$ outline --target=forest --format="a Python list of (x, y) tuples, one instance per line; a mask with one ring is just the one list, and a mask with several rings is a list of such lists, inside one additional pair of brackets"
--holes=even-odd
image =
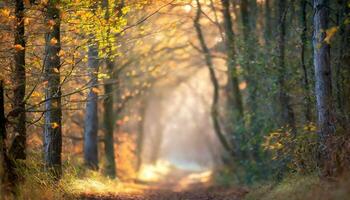
[(61, 199), (96, 200), (302, 200), (306, 199), (325, 200), (350, 200), (350, 0), (0, 0), (0, 200), (52, 200)]

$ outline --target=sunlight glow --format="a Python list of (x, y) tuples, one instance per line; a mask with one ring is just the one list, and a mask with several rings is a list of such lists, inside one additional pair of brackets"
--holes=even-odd
[(171, 164), (167, 161), (162, 160), (158, 160), (155, 165), (148, 164), (142, 165), (140, 171), (138, 175), (139, 180), (146, 181), (151, 181), (151, 182), (160, 180), (160, 179), (169, 173), (171, 168)]
[(239, 89), (242, 90), (246, 89), (247, 85), (248, 84), (244, 81), (243, 83), (242, 81), (239, 85)]
[(184, 11), (188, 13), (192, 10), (192, 6), (188, 4), (183, 6)]
[(70, 188), (70, 193), (75, 194), (97, 194), (101, 195), (106, 194), (140, 194), (143, 192), (144, 188), (139, 185), (122, 183), (117, 180), (112, 180), (105, 178), (106, 179), (86, 178), (84, 179), (77, 179), (68, 184), (70, 184), (69, 190)]
[(197, 173), (192, 173), (185, 177), (180, 180), (178, 185), (175, 189), (175, 190), (180, 191), (190, 187), (192, 185), (196, 184), (200, 184), (204, 185), (210, 182), (212, 177), (212, 171), (210, 170), (206, 171)]

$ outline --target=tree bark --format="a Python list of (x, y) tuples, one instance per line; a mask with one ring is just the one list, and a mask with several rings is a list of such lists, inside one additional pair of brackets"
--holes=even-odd
[(60, 61), (59, 52), (61, 48), (60, 39), (60, 12), (58, 7), (59, 1), (57, 0), (50, 0), (47, 5), (46, 9), (46, 22), (49, 24), (53, 24), (49, 31), (45, 36), (45, 45), (44, 68), (44, 76), (47, 86), (45, 90), (45, 114), (44, 137), (44, 160), (46, 169), (52, 174), (55, 179), (59, 179), (62, 174), (61, 154), (62, 150), (62, 125), (61, 121), (62, 117), (61, 98), (60, 71)]
[(306, 64), (306, 60), (307, 40), (307, 9), (307, 0), (301, 0), (300, 3), (301, 16), (300, 19), (302, 30), (300, 37), (301, 37), (301, 45), (300, 60), (304, 78), (304, 91), (305, 111), (305, 118), (307, 122), (311, 122), (312, 120), (311, 109), (312, 107), (311, 98), (309, 94), (310, 92), (310, 87), (308, 75), (308, 72)]
[(270, 46), (270, 41), (272, 34), (272, 24), (271, 13), (271, 9), (270, 0), (265, 0), (265, 22), (264, 35), (265, 45), (268, 49)]
[[(114, 63), (111, 57), (111, 44), (108, 44), (106, 49), (107, 53), (107, 56), (105, 60), (105, 65), (110, 78), (107, 79), (104, 84), (104, 88), (105, 96), (103, 104), (104, 110), (104, 115), (103, 122), (105, 135), (104, 138), (104, 144), (105, 156), (106, 160), (105, 173), (108, 177), (112, 178), (116, 178), (116, 164), (115, 160), (114, 139), (114, 125), (115, 121), (114, 112), (114, 106), (113, 83), (113, 76), (114, 78), (113, 71)], [(109, 8), (110, 6), (108, 0), (104, 0), (102, 7), (106, 10), (105, 17), (108, 24), (110, 17)], [(110, 28), (107, 31), (107, 41), (109, 41), (109, 37), (115, 37), (110, 34)]]
[(8, 172), (7, 174), (8, 167), (8, 163), (7, 150), (5, 141), (7, 136), (6, 129), (6, 120), (5, 116), (4, 99), (4, 87), (3, 82), (4, 81), (0, 80), (0, 152), (0, 194), (4, 195), (4, 198), (6, 194), (7, 196), (7, 189)]
[(246, 72), (244, 74), (245, 79), (247, 83), (248, 95), (248, 101), (247, 103), (250, 109), (250, 112), (252, 116), (251, 123), (256, 125), (257, 121), (256, 122), (256, 117), (254, 113), (257, 109), (257, 87), (258, 83), (256, 72), (256, 70), (252, 64), (252, 62), (256, 60), (256, 53), (258, 46), (257, 37), (255, 32), (256, 30), (256, 14), (253, 14), (254, 11), (256, 11), (256, 0), (250, 1), (246, 0), (242, 0), (240, 5), (242, 22), (243, 29), (244, 47), (244, 55), (243, 68)]
[(90, 90), (87, 99), (85, 119), (84, 136), (84, 155), (85, 165), (89, 168), (94, 170), (98, 170), (98, 85), (98, 77), (99, 65), (98, 50), (98, 46), (97, 42), (93, 41), (93, 35), (92, 40), (89, 46), (88, 53), (88, 62), (90, 81)]
[[(116, 176), (116, 165), (115, 161), (114, 142), (114, 109), (113, 102), (114, 104), (113, 85), (112, 80), (106, 80), (105, 84), (104, 85), (104, 90), (105, 96), (103, 104), (104, 110), (104, 116), (103, 121), (105, 134), (104, 139), (104, 146), (106, 159), (105, 174), (111, 178), (115, 178)], [(108, 71), (108, 75), (112, 73), (113, 66), (113, 62), (107, 58), (106, 62), (106, 66)]]
[(136, 155), (137, 159), (136, 164), (136, 171), (139, 171), (142, 164), (142, 155), (144, 139), (144, 123), (146, 111), (147, 101), (148, 100), (144, 99), (148, 97), (143, 97), (140, 104), (139, 113), (140, 120), (138, 123), (138, 132), (136, 144)]
[(15, 65), (13, 80), (14, 82), (14, 98), (13, 102), (14, 118), (14, 131), (16, 135), (10, 148), (9, 155), (14, 160), (21, 159), (25, 159), (26, 155), (25, 151), (26, 149), (26, 119), (25, 104), (24, 100), (25, 96), (26, 81), (25, 60), (25, 38), (24, 34), (25, 30), (24, 23), (24, 9), (25, 9), (23, 0), (16, 0), (15, 5), (15, 10), (16, 22), (14, 38), (15, 40), (15, 45), (19, 45), (22, 48), (16, 49), (14, 57)]
[(349, 19), (350, 9), (348, 5), (349, 0), (338, 0), (338, 20), (337, 24), (339, 28), (338, 31), (338, 50), (335, 65), (335, 95), (337, 102), (337, 106), (338, 110), (341, 115), (339, 121), (345, 129), (350, 130), (350, 124), (349, 126), (350, 118), (350, 86), (349, 88), (350, 82), (350, 54), (348, 50), (350, 43), (350, 24), (345, 21)]
[(221, 129), (219, 119), (219, 109), (218, 111), (219, 105), (219, 84), (215, 74), (215, 72), (212, 61), (211, 57), (210, 52), (205, 42), (204, 37), (200, 23), (201, 11), (202, 13), (201, 6), (199, 0), (196, 0), (197, 4), (197, 9), (196, 16), (194, 20), (194, 25), (200, 45), (204, 55), (206, 65), (207, 65), (209, 71), (210, 79), (212, 83), (213, 87), (213, 99), (211, 109), (211, 115), (215, 132), (224, 148), (230, 155), (234, 154), (229, 142), (227, 140)]
[(226, 38), (225, 39), (227, 59), (228, 86), (228, 94), (230, 105), (231, 103), (232, 112), (234, 115), (235, 122), (240, 122), (238, 121), (244, 122), (244, 112), (242, 96), (241, 92), (239, 88), (239, 83), (237, 70), (235, 66), (235, 46), (233, 26), (231, 18), (230, 9), (230, 4), (229, 0), (222, 0), (223, 9), (224, 25), (225, 34)]
[(329, 161), (330, 157), (329, 140), (334, 134), (335, 130), (335, 126), (333, 113), (332, 80), (331, 72), (330, 55), (330, 46), (325, 40), (326, 35), (325, 31), (328, 27), (329, 17), (329, 0), (314, 0), (314, 6), (313, 4), (314, 12), (313, 24), (314, 26), (313, 40), (314, 54), (314, 66), (316, 83), (315, 92), (316, 96), (317, 108), (318, 119), (317, 119), (321, 142), (321, 146), (320, 150), (322, 163)]
[(291, 105), (291, 101), (286, 84), (286, 74), (285, 53), (285, 49), (286, 41), (285, 43), (286, 31), (286, 21), (287, 11), (286, 0), (278, 0), (278, 15), (279, 19), (278, 32), (278, 74), (279, 96), (279, 100), (280, 102), (282, 126), (288, 125), (292, 130), (295, 135), (296, 132), (296, 128), (294, 111)]

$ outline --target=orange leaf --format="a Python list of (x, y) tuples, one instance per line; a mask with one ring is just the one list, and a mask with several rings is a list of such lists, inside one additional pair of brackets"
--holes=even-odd
[(41, 96), (39, 92), (35, 91), (32, 93), (32, 97), (40, 97)]
[(21, 51), (25, 49), (21, 44), (17, 44), (13, 46), (16, 51)]
[(101, 93), (99, 92), (101, 91), (97, 88), (93, 87), (92, 89), (92, 93), (93, 92), (97, 94)]
[(326, 30), (326, 36), (324, 40), (327, 44), (330, 44), (330, 40), (331, 40), (338, 30), (338, 27), (334, 26), (336, 27), (332, 27)]
[(57, 23), (53, 20), (49, 20), (48, 23), (49, 26), (51, 27), (55, 25)]
[(26, 6), (30, 6), (31, 2), (30, 4), (30, 0), (24, 0), (24, 2)]
[(24, 18), (24, 25), (29, 25), (30, 21), (29, 18)]
[(59, 41), (55, 38), (53, 38), (50, 40), (50, 44), (53, 45), (57, 44), (58, 42)]
[(65, 55), (65, 52), (62, 50), (61, 49), (57, 55), (60, 57)]
[(9, 17), (10, 15), (10, 10), (8, 9), (1, 9), (0, 14), (4, 17)]

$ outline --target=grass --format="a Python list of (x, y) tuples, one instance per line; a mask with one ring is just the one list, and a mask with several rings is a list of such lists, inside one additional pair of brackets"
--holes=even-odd
[(49, 174), (44, 171), (40, 155), (32, 154), (28, 156), (26, 161), (22, 163), (18, 163), (18, 172), (23, 175), (24, 178), (16, 190), (16, 198), (6, 197), (3, 199), (30, 200), (37, 200), (76, 199), (83, 195), (87, 195), (92, 194), (97, 196), (102, 195), (110, 195), (124, 193), (136, 193), (142, 191), (142, 188), (140, 188), (135, 185), (122, 183), (117, 179), (110, 179), (104, 176), (101, 171), (95, 171), (87, 170), (83, 167), (82, 162), (74, 160), (67, 159), (64, 164), (63, 171), (63, 175), (60, 181), (56, 182)]
[(350, 180), (349, 176), (340, 177), (336, 179), (330, 180), (321, 180), (318, 176), (314, 175), (300, 176), (302, 175), (293, 175), (286, 178), (281, 182), (276, 184), (268, 183), (252, 188), (250, 193), (245, 197), (245, 200), (303, 200), (307, 199), (324, 200), (337, 200), (350, 199)]

